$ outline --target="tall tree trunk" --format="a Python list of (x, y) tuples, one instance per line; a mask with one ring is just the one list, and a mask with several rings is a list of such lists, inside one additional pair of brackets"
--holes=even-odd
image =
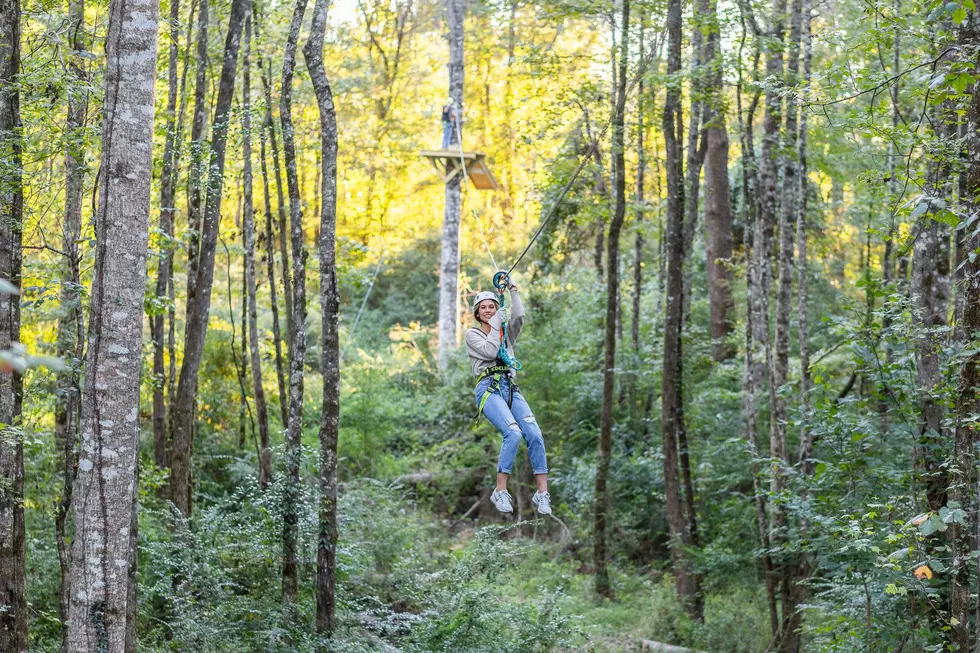
[[(786, 99), (782, 189), (779, 224), (779, 273), (775, 322), (775, 348), (771, 395), (774, 399), (770, 423), (770, 457), (781, 462), (773, 475), (773, 490), (780, 493), (785, 487), (788, 467), (790, 463), (787, 442), (787, 428), (788, 416), (785, 395), (782, 390), (788, 379), (790, 332), (790, 318), (792, 303), (794, 245), (798, 219), (796, 204), (798, 194), (797, 175), (797, 108), (794, 94), (789, 94)], [(796, 653), (800, 646), (798, 631), (800, 619), (796, 602), (796, 575), (798, 563), (794, 556), (787, 555), (780, 562), (782, 607), (782, 632), (778, 649), (783, 653)], [(790, 29), (786, 67), (786, 84), (792, 88), (798, 83), (802, 10), (802, 0), (793, 0), (790, 15)], [(785, 517), (774, 503), (774, 523), (778, 529)]]
[[(765, 373), (763, 347), (757, 339), (756, 312), (759, 305), (761, 276), (758, 265), (754, 233), (758, 233), (758, 204), (755, 191), (759, 187), (754, 144), (754, 119), (761, 93), (758, 89), (743, 112), (742, 94), (743, 82), (742, 71), (739, 67), (739, 79), (736, 89), (737, 114), (742, 155), (742, 191), (744, 215), (747, 289), (746, 296), (745, 352), (742, 388), (742, 420), (743, 438), (747, 441), (752, 461), (752, 477), (757, 526), (759, 532), (764, 576), (766, 587), (771, 636), (775, 638), (780, 630), (774, 571), (769, 542), (769, 524), (765, 495), (762, 489), (758, 441), (758, 424), (759, 388)], [(748, 3), (739, 3), (742, 28), (738, 57), (740, 61), (750, 24), (757, 43), (753, 55), (753, 78), (758, 79), (758, 66), (761, 53), (761, 37)], [(768, 330), (764, 334), (768, 343)]]
[[(974, 352), (966, 357), (960, 369), (958, 386), (955, 398), (956, 413), (953, 460), (950, 482), (952, 498), (960, 508), (969, 511), (975, 500), (971, 491), (975, 466), (974, 454), (975, 430), (973, 423), (980, 401), (980, 355)], [(970, 651), (973, 643), (970, 630), (971, 570), (970, 552), (972, 547), (969, 518), (965, 524), (952, 523), (949, 535), (953, 558), (950, 582), (951, 643), (963, 651)], [(967, 210), (974, 214), (980, 207), (980, 136), (977, 131), (980, 126), (980, 84), (975, 84), (967, 114), (965, 201)], [(962, 326), (958, 331), (966, 346), (975, 341), (976, 334), (980, 329), (980, 259), (968, 257), (964, 262)], [(980, 245), (975, 230), (967, 229), (965, 249), (973, 253)], [(976, 44), (976, 36), (971, 29), (969, 40)]]
[(319, 535), (317, 540), (316, 625), (318, 634), (332, 634), (335, 624), (336, 545), (338, 537), (337, 516), (337, 451), (340, 410), (339, 342), (339, 298), (336, 269), (335, 242), (336, 222), (338, 133), (332, 91), (325, 71), (322, 52), (327, 14), (328, 0), (316, 0), (313, 11), (310, 37), (304, 49), (304, 55), (316, 97), (320, 116), (322, 170), (320, 177), (322, 202), (320, 212), (319, 247), (321, 321), (321, 368), (323, 380), (322, 413), (319, 435), (320, 449), (320, 501), (318, 509)]
[[(57, 357), (68, 362), (69, 371), (58, 376), (56, 393), (55, 428), (56, 455), (60, 457), (63, 487), (55, 518), (55, 526), (60, 569), (59, 614), (62, 624), (67, 623), (70, 599), (70, 538), (66, 530), (73, 492), (80, 403), (79, 375), (84, 346), (79, 243), (81, 233), (83, 192), (85, 172), (85, 140), (83, 131), (88, 102), (87, 76), (82, 64), (82, 57), (87, 45), (84, 17), (85, 0), (70, 0), (68, 26), (72, 54), (68, 64), (68, 72), (73, 85), (68, 94), (68, 110), (66, 129), (70, 139), (65, 155), (66, 190), (64, 221), (62, 227), (61, 249), (65, 257), (60, 301), (61, 311), (58, 322)], [(67, 629), (62, 629), (62, 651), (67, 650)]]
[(247, 19), (245, 30), (243, 65), (243, 100), (242, 123), (243, 155), (243, 212), (245, 271), (245, 280), (247, 288), (247, 315), (249, 356), (256, 413), (258, 423), (260, 454), (259, 459), (259, 480), (262, 488), (267, 487), (271, 479), (271, 455), (269, 437), (269, 427), (265, 395), (262, 383), (261, 363), (259, 353), (257, 314), (255, 258), (255, 226), (252, 187), (253, 183), (251, 156), (251, 113), (250, 90), (250, 63), (249, 59), (252, 21)]
[(728, 169), (729, 140), (726, 126), (721, 54), (719, 50), (719, 31), (716, 0), (702, 0), (702, 19), (707, 30), (704, 53), (704, 64), (707, 68), (706, 72), (704, 122), (706, 145), (704, 172), (705, 196), (705, 222), (710, 323), (710, 334), (713, 342), (712, 357), (714, 361), (723, 361), (735, 356), (735, 349), (728, 340), (733, 329), (732, 313), (734, 309), (731, 284), (733, 280), (732, 261), (733, 238)]
[[(25, 526), (23, 501), (24, 481), (24, 462), (23, 443), (14, 426), (19, 423), (22, 379), (9, 372), (1, 372), (0, 377), (0, 423), (6, 425), (0, 438), (0, 605), (8, 606), (0, 614), (0, 650), (17, 653), (26, 652), (28, 647), (28, 624), (26, 574)], [(19, 287), (21, 278), (21, 241), (23, 214), (22, 160), (22, 129), (17, 78), (20, 73), (20, 0), (3, 0), (0, 4), (0, 277)], [(0, 351), (8, 351), (20, 338), (20, 314), (19, 297), (4, 293), (0, 298)]]
[[(288, 394), (286, 388), (286, 376), (282, 350), (282, 342), (277, 291), (275, 279), (275, 261), (276, 247), (275, 232), (273, 228), (271, 199), (266, 151), (266, 133), (270, 136), (271, 142), (278, 198), (279, 225), (285, 224), (285, 203), (283, 195), (278, 149), (272, 113), (272, 103), (270, 83), (266, 73), (260, 47), (257, 51), (257, 61), (264, 93), (265, 103), (264, 121), (260, 133), (260, 166), (263, 182), (264, 205), (266, 217), (267, 272), (269, 284), (275, 354), (276, 371), (282, 424), (288, 426)], [(288, 334), (291, 306), (290, 293), (288, 281), (288, 260), (283, 258), (284, 293)], [(258, 14), (257, 8), (253, 5), (253, 20), (257, 42), (259, 33)], [(288, 253), (283, 246), (282, 255), (288, 257)]]
[(233, 0), (230, 15), (213, 121), (208, 189), (199, 249), (199, 264), (196, 268), (196, 282), (189, 284), (185, 324), (184, 353), (174, 406), (173, 449), (171, 453), (171, 482), (172, 500), (184, 517), (189, 517), (192, 509), (191, 455), (193, 443), (193, 429), (197, 411), (195, 407), (198, 376), (208, 323), (221, 209), (224, 167), (230, 106), (233, 98), (238, 54), (244, 20), (250, 9), (250, 0)]
[[(948, 479), (943, 467), (945, 459), (942, 443), (945, 437), (943, 402), (935, 392), (941, 379), (940, 354), (945, 342), (943, 330), (947, 325), (949, 285), (949, 227), (925, 214), (918, 222), (918, 235), (914, 244), (912, 266), (911, 293), (916, 309), (914, 315), (915, 323), (920, 331), (915, 344), (917, 380), (920, 390), (920, 408), (919, 440), (915, 454), (915, 467), (921, 473), (929, 510), (939, 510), (946, 502)], [(931, 197), (944, 195), (948, 173), (948, 166), (939, 160), (930, 164), (927, 193)]]
[(613, 218), (610, 223), (607, 251), (607, 262), (606, 285), (607, 293), (604, 348), (603, 387), (598, 457), (595, 484), (594, 529), (594, 552), (596, 572), (596, 593), (602, 596), (611, 596), (607, 564), (607, 520), (610, 502), (608, 487), (608, 475), (612, 451), (613, 408), (615, 403), (616, 318), (619, 293), (619, 246), (620, 234), (625, 217), (626, 198), (625, 193), (625, 132), (626, 78), (628, 54), (629, 0), (622, 0), (622, 31), (618, 89), (613, 126), (613, 153), (615, 208)]
[[(700, 592), (696, 578), (690, 570), (685, 550), (690, 535), (683, 503), (678, 450), (679, 432), (682, 428), (681, 355), (681, 329), (683, 314), (684, 218), (684, 189), (682, 183), (683, 174), (679, 138), (681, 113), (679, 85), (670, 85), (667, 90), (663, 118), (663, 126), (666, 154), (667, 204), (667, 227), (666, 316), (664, 328), (664, 350), (662, 388), (662, 422), (665, 494), (671, 550), (678, 593), (687, 610), (697, 618)], [(677, 75), (681, 69), (681, 37), (682, 21), (680, 0), (669, 0), (667, 11), (668, 50), (667, 75)]]
[[(641, 302), (643, 277), (643, 255), (644, 243), (643, 232), (646, 155), (644, 147), (644, 131), (645, 127), (644, 104), (644, 75), (638, 79), (637, 94), (637, 142), (636, 146), (637, 156), (635, 229), (631, 332), (631, 342), (634, 356), (639, 364)], [(641, 16), (638, 43), (639, 56), (645, 56), (644, 47), (644, 40), (646, 25), (646, 16), (644, 12)]]
[[(288, 230), (286, 204), (284, 195), (278, 143), (272, 112), (272, 92), (270, 80), (272, 72), (272, 62), (270, 61), (267, 68), (263, 66), (261, 49), (257, 49), (258, 61), (266, 105), (265, 121), (262, 130), (268, 131), (277, 193), (277, 213), (282, 275), (287, 337), (291, 333), (292, 305), (291, 279), (288, 248)], [(284, 393), (281, 399), (284, 425), (288, 422), (288, 397)], [(260, 22), (259, 7), (256, 7), (254, 24), (258, 41)]]
[(96, 229), (96, 255), (91, 297), (85, 387), (82, 399), (81, 446), (75, 505), (76, 532), (72, 546), (72, 595), (68, 625), (68, 651), (135, 651), (128, 624), (132, 588), (129, 571), (133, 562), (133, 512), (136, 499), (141, 353), (150, 206), (154, 85), (156, 72), (158, 0), (111, 0), (107, 40), (104, 115)]
[(306, 7), (306, 0), (297, 0), (290, 26), (283, 63), (280, 108), (287, 181), (289, 196), (293, 275), (291, 290), (292, 314), (289, 327), (290, 350), (289, 403), (289, 417), (286, 438), (286, 485), (283, 500), (283, 558), (282, 569), (283, 599), (287, 606), (287, 616), (294, 617), (292, 605), (297, 601), (297, 561), (298, 509), (303, 418), (306, 301), (305, 296), (306, 254), (304, 247), (300, 185), (298, 180), (292, 111), (292, 86), (299, 33)]
[(156, 311), (151, 319), (151, 336), (153, 343), (153, 384), (152, 422), (154, 438), (154, 460), (157, 467), (163, 470), (168, 466), (167, 451), (169, 436), (164, 395), (165, 383), (165, 335), (164, 313), (160, 306), (168, 299), (169, 280), (172, 274), (174, 222), (176, 211), (175, 205), (176, 155), (178, 80), (178, 54), (180, 31), (179, 0), (171, 0), (169, 20), (170, 28), (168, 55), (168, 91), (166, 121), (166, 132), (161, 183), (159, 230), (162, 240), (155, 287)]
[[(813, 440), (810, 426), (811, 392), (808, 320), (807, 210), (808, 175), (807, 156), (807, 138), (808, 134), (807, 111), (803, 109), (800, 116), (797, 158), (799, 169), (797, 206), (796, 237), (798, 256), (798, 330), (800, 365), (801, 422), (800, 433), (800, 466), (804, 477), (809, 478), (814, 474), (813, 451)], [(811, 30), (811, 0), (804, 0), (802, 16), (803, 72), (804, 93), (809, 90), (811, 75), (812, 47)], [(803, 606), (807, 597), (807, 589), (803, 582), (809, 574), (811, 560), (804, 552), (796, 562), (794, 584), (790, 589), (793, 606)], [(795, 651), (802, 650), (801, 638), (796, 633), (802, 620), (802, 612), (796, 611), (787, 625), (787, 630), (793, 634), (790, 644), (795, 643)], [(805, 539), (809, 524), (804, 520), (800, 526)], [(807, 496), (806, 481), (804, 481), (803, 500)]]
[(208, 106), (208, 49), (210, 0), (199, 0), (198, 31), (196, 54), (197, 63), (195, 83), (194, 104), (191, 127), (190, 156), (190, 165), (188, 177), (187, 206), (189, 233), (187, 271), (187, 293), (188, 299), (195, 294), (195, 286), (198, 274), (200, 242), (202, 236), (204, 217), (202, 203), (205, 199), (206, 189), (202, 186), (208, 176), (208, 162), (205, 144), (205, 136)]
[[(457, 345), (459, 249), (459, 230), (461, 215), (461, 186), (464, 175), (457, 175), (445, 184), (445, 209), (441, 246), (438, 340), (438, 366), (441, 371), (446, 369), (453, 351)], [(461, 139), (464, 111), (463, 97), (464, 79), (464, 23), (468, 0), (447, 0), (446, 8), (448, 18), (450, 54), (449, 63), (449, 97), (453, 99), (456, 108), (457, 126)], [(456, 143), (457, 138), (453, 137), (450, 142)]]

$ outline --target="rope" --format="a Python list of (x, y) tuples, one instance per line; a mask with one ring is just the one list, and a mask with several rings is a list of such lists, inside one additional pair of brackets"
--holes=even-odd
[(342, 362), (347, 349), (353, 340), (353, 336), (355, 332), (368, 300), (376, 280), (381, 270), (386, 252), (386, 250), (383, 250), (367, 290), (356, 315), (355, 319), (339, 357), (338, 362)]

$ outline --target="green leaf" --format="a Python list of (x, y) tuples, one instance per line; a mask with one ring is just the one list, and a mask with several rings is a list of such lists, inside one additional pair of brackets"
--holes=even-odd
[(946, 530), (947, 526), (938, 515), (931, 515), (924, 523), (920, 525), (919, 530), (922, 535), (929, 535), (937, 531), (941, 532)]

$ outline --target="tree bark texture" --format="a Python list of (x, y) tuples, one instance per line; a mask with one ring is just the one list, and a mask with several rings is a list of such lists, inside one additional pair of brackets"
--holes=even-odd
[[(638, 360), (640, 345), (640, 324), (643, 272), (643, 259), (644, 241), (643, 232), (646, 155), (644, 145), (645, 118), (644, 113), (644, 76), (640, 76), (637, 86), (637, 142), (636, 146), (637, 156), (636, 190), (635, 235), (634, 246), (633, 279), (631, 333), (631, 342), (634, 355)], [(638, 53), (644, 57), (644, 40), (646, 25), (646, 15), (642, 14), (638, 38)]]
[(734, 301), (732, 295), (732, 253), (733, 245), (728, 168), (729, 140), (726, 126), (721, 57), (718, 46), (720, 37), (716, 1), (702, 0), (702, 20), (708, 30), (704, 51), (706, 71), (704, 122), (706, 148), (704, 168), (705, 220), (710, 327), (710, 334), (713, 342), (712, 357), (715, 361), (727, 360), (735, 355), (735, 349), (728, 340), (733, 329)]
[[(920, 332), (915, 344), (916, 373), (920, 392), (920, 409), (919, 440), (915, 454), (915, 465), (921, 474), (929, 509), (937, 510), (946, 503), (948, 480), (943, 468), (944, 411), (942, 401), (936, 394), (941, 381), (940, 354), (945, 342), (944, 330), (948, 323), (947, 316), (949, 297), (949, 226), (926, 215), (921, 218), (917, 226), (919, 231), (913, 249), (911, 292), (915, 307), (914, 320)], [(949, 168), (939, 161), (931, 163), (931, 193), (941, 193)]]
[[(461, 188), (463, 176), (457, 175), (445, 184), (445, 209), (441, 245), (438, 337), (438, 366), (440, 370), (446, 370), (450, 358), (457, 345), (459, 250), (459, 231), (461, 216)], [(448, 20), (450, 53), (449, 64), (449, 95), (455, 103), (458, 129), (461, 139), (464, 111), (463, 97), (464, 79), (464, 23), (468, 0), (447, 0), (446, 7)], [(454, 137), (450, 141), (455, 143), (458, 139)]]
[(250, 9), (250, 0), (233, 0), (230, 15), (213, 121), (207, 196), (200, 239), (199, 258), (193, 290), (189, 285), (185, 325), (184, 351), (174, 408), (173, 449), (171, 453), (171, 482), (172, 500), (185, 518), (190, 516), (192, 508), (191, 455), (193, 443), (193, 430), (197, 412), (195, 407), (198, 376), (207, 330), (214, 277), (214, 266), (220, 219), (229, 114), (234, 91), (238, 54), (244, 20)]
[(158, 0), (114, 0), (110, 2), (98, 209), (96, 216), (96, 252), (88, 336), (85, 388), (82, 399), (81, 443), (75, 503), (76, 532), (72, 545), (71, 601), (68, 625), (68, 651), (134, 651), (129, 637), (130, 569), (133, 562), (133, 521), (137, 484), (141, 351), (149, 223), (155, 80), (156, 76)]
[(247, 311), (249, 358), (259, 436), (259, 480), (262, 487), (267, 487), (271, 479), (271, 456), (267, 407), (262, 381), (261, 363), (259, 354), (256, 289), (255, 250), (255, 223), (252, 187), (253, 183), (251, 143), (250, 59), (251, 19), (246, 19), (243, 62), (243, 100), (242, 123), (243, 163), (243, 226), (245, 266), (245, 279), (247, 290)]
[(202, 206), (206, 193), (203, 185), (208, 176), (208, 162), (205, 144), (205, 136), (208, 106), (208, 49), (210, 0), (199, 0), (198, 33), (196, 52), (197, 64), (195, 82), (194, 104), (191, 129), (190, 154), (190, 167), (188, 175), (187, 207), (189, 232), (187, 272), (187, 294), (189, 298), (193, 295), (197, 278), (201, 234), (204, 228)]
[[(971, 509), (974, 499), (971, 490), (973, 483), (975, 430), (974, 421), (980, 401), (980, 355), (974, 352), (968, 355), (960, 367), (958, 388), (955, 396), (956, 414), (953, 460), (950, 476), (951, 498), (962, 509), (975, 513)], [(950, 591), (951, 643), (958, 646), (958, 650), (970, 651), (973, 643), (970, 630), (971, 586), (971, 568), (973, 561), (969, 556), (972, 548), (969, 517), (965, 524), (951, 523), (949, 536), (953, 557), (953, 564), (950, 573)], [(977, 130), (980, 125), (980, 85), (975, 83), (967, 116), (967, 135), (965, 141), (967, 161), (965, 202), (969, 212), (975, 216), (980, 204), (980, 137)], [(959, 332), (967, 348), (980, 337), (980, 258), (964, 260), (963, 299), (963, 314)], [(966, 228), (965, 250), (974, 252), (980, 245), (975, 222)]]
[[(666, 318), (664, 328), (664, 348), (662, 390), (662, 426), (665, 494), (671, 551), (678, 594), (688, 611), (695, 611), (698, 590), (686, 558), (685, 548), (688, 540), (688, 528), (681, 492), (681, 476), (678, 455), (678, 432), (682, 428), (681, 355), (681, 327), (683, 315), (684, 213), (683, 175), (679, 139), (681, 106), (679, 84), (668, 84), (663, 117), (663, 127), (666, 154), (667, 208)], [(682, 21), (680, 0), (669, 0), (667, 11), (668, 50), (667, 75), (676, 75), (681, 69), (681, 35)]]
[(297, 172), (294, 130), (292, 119), (292, 87), (299, 33), (306, 7), (306, 0), (297, 0), (288, 34), (282, 73), (282, 91), (280, 99), (280, 118), (282, 125), (290, 214), (290, 231), (292, 250), (292, 314), (289, 327), (290, 333), (289, 417), (286, 436), (286, 485), (283, 500), (283, 552), (282, 577), (284, 602), (290, 605), (295, 604), (298, 590), (297, 565), (298, 509), (303, 418), (306, 301), (305, 297), (306, 255), (304, 244), (300, 185)]
[[(28, 624), (25, 549), (25, 529), (23, 499), (24, 487), (24, 460), (23, 443), (16, 426), (19, 422), (21, 378), (4, 371), (0, 376), (0, 422), (3, 426), (0, 435), (0, 605), (8, 606), (0, 614), (0, 650), (16, 653), (26, 652), (28, 647)], [(19, 287), (21, 274), (21, 239), (23, 215), (22, 158), (23, 149), (19, 91), (15, 81), (20, 72), (21, 8), (18, 0), (1, 0), (0, 5), (0, 277)], [(0, 298), (0, 351), (8, 350), (20, 340), (20, 308), (18, 295), (2, 294)]]
[(304, 55), (316, 96), (320, 116), (321, 156), (321, 195), (319, 244), (321, 324), (321, 369), (323, 380), (322, 413), (319, 434), (320, 451), (319, 500), (318, 512), (319, 532), (317, 540), (316, 623), (317, 633), (331, 635), (335, 626), (336, 549), (338, 537), (337, 512), (337, 452), (340, 412), (339, 338), (339, 299), (336, 266), (336, 226), (338, 130), (331, 87), (325, 71), (322, 52), (327, 14), (328, 0), (315, 0), (309, 40), (304, 48)]
[[(73, 86), (69, 89), (66, 128), (69, 139), (65, 154), (65, 212), (62, 227), (61, 249), (64, 255), (56, 351), (59, 358), (67, 362), (68, 371), (57, 376), (55, 419), (55, 450), (60, 459), (63, 487), (55, 518), (55, 526), (60, 569), (59, 614), (62, 623), (67, 623), (70, 598), (70, 539), (67, 532), (69, 512), (71, 508), (75, 474), (76, 445), (80, 412), (80, 385), (79, 376), (84, 347), (82, 299), (80, 273), (80, 241), (82, 218), (83, 190), (85, 174), (85, 142), (83, 130), (88, 102), (87, 76), (81, 59), (87, 46), (84, 16), (85, 0), (70, 0), (68, 4), (68, 24), (71, 55), (66, 67)], [(62, 629), (62, 650), (67, 650), (67, 629)]]
[(615, 376), (617, 335), (616, 330), (616, 320), (619, 292), (619, 241), (626, 210), (625, 179), (625, 132), (626, 78), (628, 54), (629, 0), (622, 0), (622, 32), (619, 71), (620, 82), (618, 86), (613, 125), (613, 152), (615, 207), (607, 241), (606, 306), (603, 371), (603, 385), (598, 456), (595, 485), (594, 530), (594, 553), (596, 573), (596, 593), (602, 596), (611, 596), (607, 562), (607, 522), (610, 505), (608, 486), (608, 475), (612, 452), (613, 408), (615, 404)]
[(165, 386), (165, 331), (163, 305), (168, 299), (169, 280), (172, 274), (174, 225), (176, 210), (175, 206), (176, 176), (178, 72), (178, 52), (180, 32), (179, 0), (171, 0), (169, 19), (170, 29), (168, 55), (168, 91), (166, 121), (166, 132), (161, 181), (159, 230), (162, 241), (155, 288), (156, 310), (151, 319), (151, 337), (153, 341), (153, 389), (152, 420), (154, 439), (154, 460), (157, 467), (163, 470), (168, 466), (167, 451), (169, 440), (164, 392)]
[[(267, 133), (271, 141), (278, 198), (278, 209), (279, 225), (285, 224), (285, 201), (283, 195), (278, 149), (272, 111), (271, 86), (264, 66), (261, 48), (257, 48), (257, 63), (264, 92), (265, 106), (264, 120), (260, 134), (260, 167), (263, 183), (264, 206), (266, 217), (267, 276), (269, 281), (270, 303), (272, 314), (273, 337), (281, 419), (284, 426), (288, 425), (288, 393), (286, 389), (286, 374), (282, 351), (282, 340), (275, 272), (276, 239), (273, 226), (271, 197), (267, 165), (266, 144)], [(284, 296), (286, 300), (287, 334), (291, 304), (289, 299), (288, 268), (288, 261), (284, 259), (283, 271), (284, 287)], [(258, 10), (253, 4), (253, 20), (257, 42), (259, 33)], [(283, 246), (281, 254), (288, 258), (288, 253)]]
[[(772, 376), (772, 413), (770, 421), (770, 455), (778, 467), (774, 469), (773, 490), (780, 491), (785, 488), (788, 468), (790, 464), (787, 442), (788, 410), (786, 396), (783, 389), (788, 380), (790, 334), (792, 305), (794, 247), (798, 218), (796, 206), (798, 192), (797, 179), (797, 108), (794, 94), (789, 94), (786, 99), (782, 191), (779, 214), (779, 269), (775, 321), (775, 337)], [(780, 653), (797, 653), (800, 647), (799, 635), (800, 617), (796, 602), (796, 575), (798, 564), (796, 557), (787, 555), (780, 561), (782, 608), (782, 633), (779, 644)], [(802, 18), (802, 0), (793, 0), (791, 7), (788, 52), (786, 64), (786, 82), (789, 87), (796, 87), (799, 68), (800, 42)], [(782, 511), (776, 511), (778, 526)]]

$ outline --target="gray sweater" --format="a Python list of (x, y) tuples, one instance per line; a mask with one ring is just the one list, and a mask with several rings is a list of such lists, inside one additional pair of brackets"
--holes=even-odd
[[(501, 319), (499, 312), (487, 322), (491, 327), (490, 334), (485, 334), (481, 328), (469, 328), (465, 333), (465, 340), (466, 348), (471, 364), (472, 374), (477, 377), (486, 369), (497, 364), (497, 355), (500, 344), (500, 335)], [(511, 313), (507, 328), (507, 337), (506, 350), (510, 356), (514, 358), (513, 346), (523, 327), (525, 312), (521, 299), (517, 291), (510, 291), (510, 309)], [(515, 371), (511, 368), (510, 376), (515, 377)]]

